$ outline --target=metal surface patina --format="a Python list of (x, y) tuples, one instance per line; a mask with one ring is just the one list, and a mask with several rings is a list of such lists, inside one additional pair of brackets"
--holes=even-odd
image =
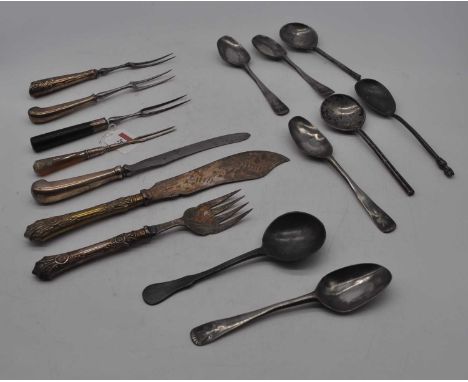
[(217, 147), (235, 143), (248, 139), (251, 135), (247, 133), (236, 133), (217, 137), (192, 144), (143, 160), (131, 165), (122, 165), (109, 169), (71, 178), (60, 180), (50, 182), (44, 179), (40, 179), (32, 184), (31, 189), (32, 194), (36, 201), (42, 204), (48, 204), (58, 202), (92, 190), (111, 182), (129, 177), (151, 169), (158, 168), (191, 155)]
[(249, 203), (237, 204), (243, 197), (232, 198), (239, 190), (233, 192), (186, 210), (181, 218), (175, 219), (165, 223), (151, 226), (146, 226), (138, 230), (124, 233), (104, 241), (76, 250), (62, 254), (44, 257), (36, 263), (32, 273), (43, 280), (50, 280), (66, 271), (99, 258), (118, 252), (126, 250), (136, 244), (154, 237), (172, 228), (181, 226), (193, 233), (202, 236), (219, 233), (235, 225), (252, 210), (240, 211)]
[(342, 268), (328, 274), (322, 278), (314, 291), (310, 293), (288, 300), (284, 301), (253, 311), (232, 317), (214, 321), (195, 327), (190, 333), (191, 340), (196, 345), (200, 346), (208, 344), (233, 331), (249, 323), (273, 312), (312, 302), (316, 302), (336, 313), (350, 313), (368, 303), (380, 294), (391, 282), (392, 276), (388, 269), (377, 264), (363, 263)]
[(154, 66), (175, 58), (175, 54), (171, 53), (153, 60), (141, 62), (128, 62), (124, 64), (112, 67), (97, 69), (92, 69), (77, 73), (63, 75), (44, 79), (31, 82), (29, 89), (29, 93), (31, 96), (36, 98), (44, 96), (75, 85), (83, 82), (96, 79), (102, 75), (105, 75), (116, 70), (127, 68), (130, 69), (136, 69)]
[(265, 176), (277, 166), (288, 161), (287, 157), (277, 153), (266, 151), (248, 151), (226, 157), (175, 177), (158, 182), (152, 188), (142, 190), (137, 194), (124, 197), (115, 200), (82, 210), (54, 217), (38, 220), (27, 227), (24, 236), (33, 241), (46, 241), (54, 237), (95, 221), (118, 214), (125, 213), (138, 207), (145, 206), (159, 201), (188, 195), (220, 185), (230, 183), (261, 178)]

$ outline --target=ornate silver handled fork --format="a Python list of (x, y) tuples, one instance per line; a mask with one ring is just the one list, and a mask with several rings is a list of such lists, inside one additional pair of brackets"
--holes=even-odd
[(129, 62), (116, 66), (98, 69), (92, 69), (81, 72), (52, 77), (31, 82), (29, 89), (29, 94), (33, 97), (38, 98), (78, 84), (87, 81), (96, 79), (103, 75), (106, 75), (116, 70), (127, 68), (130, 69), (136, 69), (159, 65), (176, 57), (171, 53), (156, 59), (142, 62)]
[(172, 71), (170, 70), (149, 78), (137, 81), (132, 81), (119, 87), (104, 91), (85, 97), (71, 101), (47, 107), (33, 107), (28, 110), (28, 115), (31, 121), (36, 124), (40, 124), (55, 120), (96, 103), (118, 92), (128, 89), (135, 91), (139, 91), (163, 84), (176, 76), (171, 76), (161, 80), (155, 81)]
[(137, 230), (121, 234), (109, 239), (80, 249), (57, 255), (44, 257), (36, 263), (32, 273), (43, 280), (50, 280), (62, 273), (90, 261), (116, 252), (125, 250), (139, 242), (150, 239), (172, 228), (180, 226), (197, 235), (204, 236), (221, 232), (232, 227), (247, 215), (252, 210), (241, 211), (248, 203), (235, 206), (242, 197), (231, 198), (241, 190), (237, 190), (230, 193), (186, 210), (182, 217), (165, 223), (151, 226), (145, 226)]

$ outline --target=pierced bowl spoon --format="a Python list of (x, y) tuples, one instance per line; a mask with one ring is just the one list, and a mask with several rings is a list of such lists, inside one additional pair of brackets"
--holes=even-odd
[(316, 302), (336, 313), (344, 314), (352, 312), (370, 302), (388, 286), (392, 278), (390, 271), (381, 265), (369, 263), (363, 263), (349, 266), (333, 271), (322, 278), (314, 291), (305, 295), (281, 302), (253, 311), (229, 318), (213, 321), (199, 326), (191, 330), (190, 336), (193, 343), (199, 346), (206, 345), (239, 328), (270, 313), (307, 303)]
[(262, 54), (267, 57), (274, 60), (283, 60), (295, 70), (317, 93), (323, 97), (326, 97), (334, 93), (334, 91), (308, 75), (289, 58), (285, 49), (281, 45), (271, 38), (267, 36), (261, 35), (257, 35), (252, 39), (252, 43), (257, 50)]
[(391, 217), (376, 204), (351, 178), (333, 157), (333, 147), (326, 137), (306, 119), (302, 117), (296, 116), (289, 121), (289, 129), (292, 137), (298, 147), (307, 155), (314, 158), (328, 161), (346, 181), (369, 216), (380, 231), (387, 233), (394, 231), (396, 228), (396, 224)]
[(321, 221), (312, 215), (302, 212), (291, 212), (282, 215), (275, 219), (267, 228), (263, 236), (262, 246), (200, 273), (190, 275), (171, 281), (153, 284), (145, 288), (142, 293), (144, 301), (150, 305), (154, 305), (158, 304), (174, 294), (193, 285), (198, 282), (211, 276), (225, 269), (250, 259), (257, 257), (263, 256), (275, 261), (288, 263), (303, 260), (310, 256), (322, 246), (325, 240), (326, 234), (325, 228)]
[(218, 51), (223, 60), (235, 67), (243, 68), (254, 81), (260, 89), (266, 99), (275, 113), (278, 115), (284, 115), (288, 113), (289, 109), (272, 91), (267, 88), (253, 72), (248, 65), (250, 61), (250, 56), (246, 49), (233, 38), (229, 36), (222, 36), (217, 42)]

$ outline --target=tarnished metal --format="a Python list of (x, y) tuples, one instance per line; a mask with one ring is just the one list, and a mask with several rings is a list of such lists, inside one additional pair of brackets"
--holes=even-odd
[(238, 190), (186, 210), (181, 218), (175, 219), (165, 223), (151, 226), (146, 226), (140, 229), (122, 234), (98, 243), (79, 249), (62, 254), (44, 257), (36, 263), (32, 273), (43, 280), (50, 280), (62, 273), (78, 266), (107, 255), (125, 250), (140, 242), (150, 239), (172, 228), (181, 226), (193, 233), (202, 236), (219, 233), (235, 225), (248, 214), (252, 209), (241, 211), (248, 203), (236, 205), (242, 197), (231, 199), (240, 190)]
[(111, 126), (115, 126), (129, 119), (142, 117), (146, 117), (162, 113), (169, 110), (176, 108), (190, 101), (190, 99), (182, 100), (188, 96), (184, 95), (159, 104), (144, 108), (134, 113), (120, 116), (114, 116), (107, 119), (101, 118), (75, 125), (70, 126), (35, 136), (30, 138), (31, 145), (35, 152), (39, 152), (71, 142), (75, 141), (87, 136), (106, 130)]
[(220, 185), (230, 183), (255, 179), (265, 176), (277, 166), (288, 161), (287, 157), (277, 153), (266, 151), (248, 151), (226, 157), (175, 177), (158, 182), (152, 188), (142, 190), (137, 194), (124, 197), (86, 209), (54, 217), (39, 220), (28, 226), (24, 235), (32, 241), (46, 241), (56, 236), (75, 229), (81, 226), (113, 215), (125, 213), (140, 206), (147, 205), (163, 200), (188, 195)]
[(40, 159), (35, 161), (33, 165), (33, 169), (37, 175), (43, 176), (48, 175), (60, 170), (88, 160), (129, 145), (141, 143), (157, 138), (175, 131), (175, 126), (170, 127), (158, 131), (133, 138), (127, 141), (119, 142), (112, 144), (100, 146), (71, 153), (57, 156)]
[(236, 67), (243, 68), (254, 81), (257, 85), (273, 110), (276, 115), (284, 115), (289, 113), (289, 109), (272, 91), (267, 88), (253, 72), (248, 65), (250, 61), (250, 55), (241, 44), (240, 44), (233, 38), (229, 36), (224, 36), (218, 39), (217, 45), (220, 56), (228, 63)]
[(391, 282), (392, 276), (389, 270), (381, 265), (369, 263), (363, 263), (349, 266), (333, 271), (322, 278), (313, 292), (288, 300), (284, 301), (253, 311), (232, 317), (213, 321), (199, 326), (191, 330), (190, 335), (192, 342), (196, 345), (201, 346), (213, 342), (228, 333), (264, 316), (274, 312), (307, 303), (316, 302), (336, 313), (344, 314), (352, 312), (370, 302), (382, 292)]
[(31, 121), (36, 124), (40, 124), (55, 120), (96, 103), (101, 100), (106, 98), (116, 93), (130, 88), (133, 91), (139, 91), (163, 84), (176, 76), (171, 76), (162, 80), (154, 81), (170, 72), (171, 70), (167, 71), (143, 80), (133, 81), (119, 87), (97, 93), (83, 98), (47, 107), (33, 107), (28, 110), (28, 115)]
[(124, 68), (135, 69), (143, 68), (160, 64), (172, 59), (176, 57), (171, 53), (153, 60), (141, 62), (128, 62), (124, 64), (112, 67), (97, 69), (92, 69), (77, 73), (63, 75), (44, 79), (31, 82), (29, 89), (29, 93), (31, 96), (36, 98), (44, 96), (75, 85), (83, 82), (96, 79), (102, 75), (105, 75), (113, 71)]
[(249, 138), (251, 134), (245, 133), (236, 133), (217, 137), (195, 143), (190, 145), (148, 158), (131, 165), (120, 165), (113, 168), (80, 176), (50, 182), (44, 179), (38, 180), (31, 185), (31, 192), (35, 200), (42, 204), (49, 204), (68, 199), (74, 196), (90, 191), (110, 182), (123, 179), (145, 171), (163, 166), (191, 155), (217, 147), (243, 141)]

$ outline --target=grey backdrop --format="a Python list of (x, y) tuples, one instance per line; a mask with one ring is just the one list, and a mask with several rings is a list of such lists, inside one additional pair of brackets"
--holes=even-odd
[[(468, 347), (467, 220), (467, 67), (468, 8), (466, 3), (163, 3), (0, 4), (1, 78), (1, 169), (0, 360), (0, 378), (467, 378)], [(202, 139), (232, 132), (249, 131), (253, 137), (242, 143), (209, 151), (54, 206), (37, 206), (28, 191), (36, 177), (30, 167), (35, 159), (97, 145), (101, 136), (95, 136), (37, 155), (29, 148), (29, 136), (99, 117), (129, 112), (186, 93), (193, 99), (190, 105), (151, 119), (132, 121), (122, 126), (137, 135), (175, 124), (178, 132), (145, 144), (127, 154), (113, 153), (48, 177), (55, 180), (130, 162)], [(268, 61), (254, 51), (249, 39), (259, 33), (278, 38), (279, 27), (290, 21), (302, 21), (317, 28), (321, 47), (364, 75), (384, 82), (396, 96), (399, 110), (453, 166), (457, 176), (448, 180), (417, 142), (395, 121), (382, 119), (369, 111), (365, 129), (416, 189), (415, 197), (407, 198), (360, 138), (340, 135), (325, 128), (319, 114), (320, 98), (285, 64)], [(253, 149), (276, 150), (292, 159), (264, 179), (213, 189), (193, 197), (160, 203), (69, 234), (43, 246), (34, 246), (22, 237), (26, 225), (37, 219), (64, 213), (133, 193), (158, 181), (233, 153)], [(45, 255), (61, 253), (148, 224), (159, 223), (179, 216), (186, 208), (240, 187), (255, 210), (243, 223), (224, 233), (203, 238), (181, 231), (168, 233), (152, 243), (74, 271), (47, 284), (30, 275), (34, 262)], [(393, 284), (378, 301), (354, 315), (338, 316), (318, 307), (304, 307), (266, 319), (204, 348), (194, 347), (189, 338), (189, 329), (210, 320), (228, 316), (311, 291), (324, 274), (338, 267), (360, 262), (379, 262), (394, 272)], [(329, 233), (323, 249), (303, 266), (284, 268), (264, 260), (236, 268), (153, 307), (144, 304), (139, 293), (148, 283), (167, 280), (201, 270), (260, 245), (264, 227), (277, 216), (291, 210), (307, 211), (322, 219)], [(371, 223), (342, 180), (325, 164), (308, 160), (299, 153), (288, 134), (287, 121), (294, 115), (306, 116), (326, 134), (335, 146), (336, 157), (356, 180), (399, 224), (393, 234), (383, 235)], [(47, 125), (33, 126), (25, 113), (30, 106), (54, 104), (157, 73), (172, 67), (178, 77), (166, 85), (136, 94), (119, 95), (97, 106)], [(178, 58), (158, 68), (120, 72), (36, 101), (26, 94), (29, 81), (48, 76), (154, 57), (173, 50)], [(224, 34), (234, 35), (251, 53), (253, 70), (291, 107), (290, 115), (275, 117), (248, 75), (224, 64), (217, 55), (216, 40)], [(308, 72), (336, 90), (355, 96), (352, 79), (316, 54), (290, 53), (290, 57)]]

